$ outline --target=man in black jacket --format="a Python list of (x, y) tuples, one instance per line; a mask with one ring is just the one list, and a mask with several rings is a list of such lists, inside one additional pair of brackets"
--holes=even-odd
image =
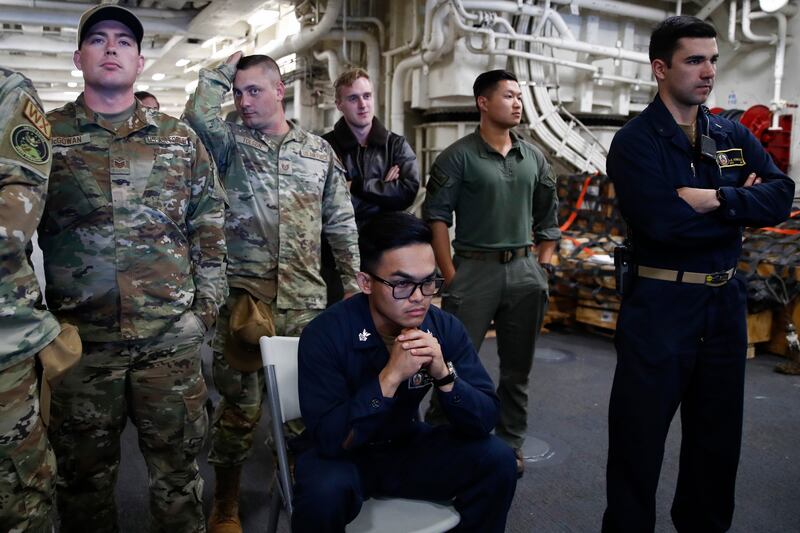
[[(357, 224), (359, 228), (370, 219), (381, 212), (406, 210), (411, 206), (418, 192), (420, 181), (415, 154), (403, 136), (388, 131), (374, 115), (373, 100), (373, 88), (367, 72), (361, 69), (351, 69), (340, 75), (334, 83), (336, 107), (343, 115), (335, 125), (333, 130), (323, 136), (332, 146), (345, 167)], [(342, 299), (343, 292), (329, 246), (324, 241), (321, 273), (328, 286), (328, 306)]]

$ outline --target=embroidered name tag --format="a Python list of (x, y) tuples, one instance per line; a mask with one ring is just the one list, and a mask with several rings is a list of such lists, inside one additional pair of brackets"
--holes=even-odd
[(178, 136), (145, 136), (145, 144), (166, 145), (189, 145), (189, 141), (188, 137)]
[(84, 135), (68, 136), (56, 136), (52, 138), (52, 146), (62, 146), (66, 147), (71, 146), (85, 144), (90, 142), (90, 134), (82, 134)]
[(717, 151), (716, 156), (718, 164), (721, 168), (730, 167), (745, 166), (746, 163), (744, 158), (742, 148), (733, 148), (727, 150)]
[(51, 135), (51, 125), (43, 113), (33, 101), (25, 94), (25, 102), (23, 108), (23, 115), (43, 134), (46, 139), (50, 139)]
[(302, 157), (309, 158), (317, 160), (324, 162), (328, 162), (328, 156), (327, 152), (323, 151), (316, 151), (309, 149), (301, 149), (300, 154)]
[(269, 147), (264, 143), (255, 140), (251, 138), (239, 135), (235, 135), (236, 142), (253, 148), (265, 152), (269, 152)]

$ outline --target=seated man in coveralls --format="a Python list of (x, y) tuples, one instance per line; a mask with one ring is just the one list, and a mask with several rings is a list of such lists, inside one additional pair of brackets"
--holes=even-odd
[[(429, 305), (443, 283), (436, 273), (431, 231), (424, 222), (407, 213), (399, 212), (380, 214), (362, 228), (359, 238), (361, 269), (356, 279), (363, 292), (330, 308), (310, 323), (299, 338), (299, 388), (301, 411), (314, 445), (298, 457), (292, 526), (295, 532), (343, 532), (346, 524), (357, 516), (363, 501), (373, 495), (438, 500), (453, 499), (462, 521), (455, 531), (503, 532), (516, 485), (516, 463), (512, 448), (490, 434), (498, 418), (499, 404), (491, 379), (482, 366), (462, 324), (453, 316)], [(450, 423), (434, 428), (419, 420), (419, 403), (432, 387)]]

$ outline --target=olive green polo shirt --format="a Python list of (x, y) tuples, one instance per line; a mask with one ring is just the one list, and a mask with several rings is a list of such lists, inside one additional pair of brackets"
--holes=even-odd
[(436, 159), (431, 169), (422, 216), (427, 222), (441, 220), (451, 227), (454, 211), (457, 221), (453, 246), (457, 250), (495, 250), (523, 247), (542, 240), (556, 240), (560, 238), (557, 216), (558, 203), (555, 176), (541, 151), (511, 131), (512, 146), (505, 158), (485, 142), (476, 127), (474, 132), (462, 138), (444, 150)]

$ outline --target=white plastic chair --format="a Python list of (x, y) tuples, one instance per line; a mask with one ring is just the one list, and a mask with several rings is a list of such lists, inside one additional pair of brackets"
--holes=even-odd
[[(297, 359), (298, 337), (261, 337), (260, 346), (262, 359), (265, 371), (268, 402), (272, 418), (272, 434), (277, 452), (276, 481), (270, 503), (268, 523), (268, 533), (276, 532), (281, 503), (291, 518), (292, 510), (292, 485), (286, 444), (283, 431), (284, 421), (300, 418), (298, 383), (298, 364)], [(394, 498), (370, 498), (363, 503), (360, 513), (346, 528), (347, 533), (440, 533), (450, 530), (460, 522), (460, 515), (452, 506), (429, 501)]]

